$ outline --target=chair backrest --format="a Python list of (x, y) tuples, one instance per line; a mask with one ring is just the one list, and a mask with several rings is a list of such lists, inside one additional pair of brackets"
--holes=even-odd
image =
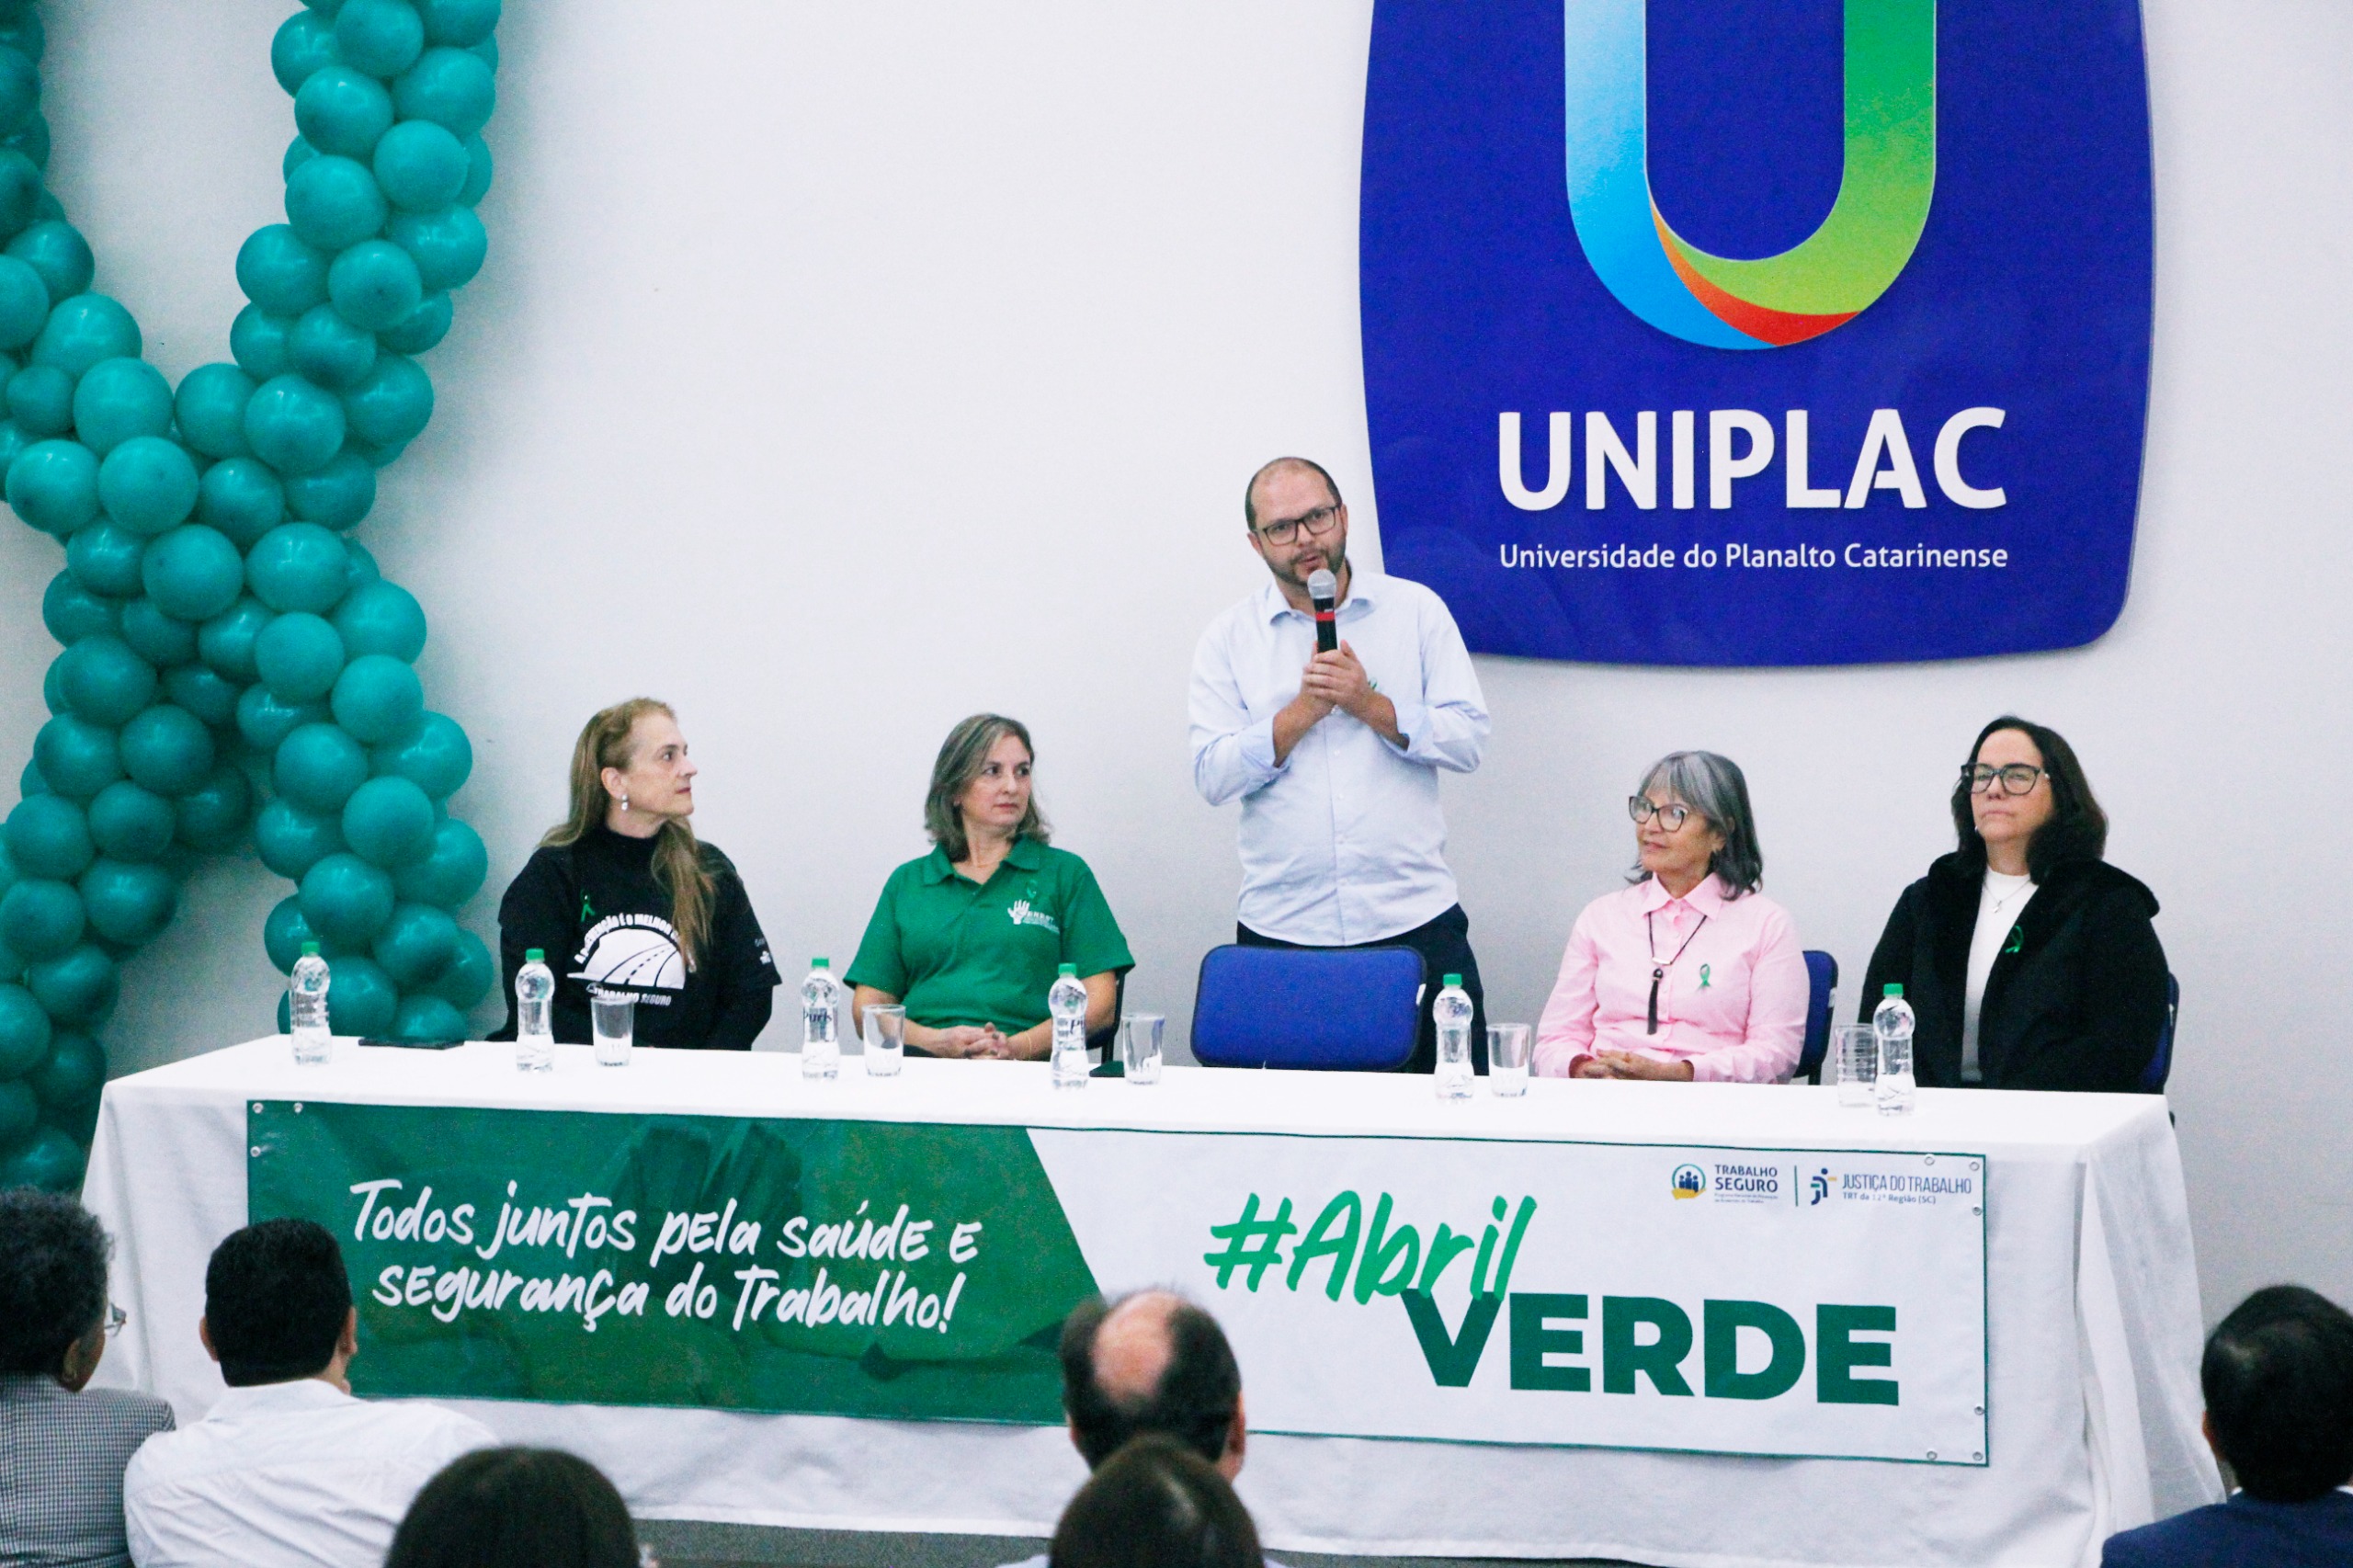
[(1191, 1032), (1192, 1054), (1205, 1065), (1391, 1071), (1404, 1064), (1414, 1052), (1419, 1028), (1419, 998), (1427, 978), (1421, 955), (1410, 948), (1297, 949), (1228, 945), (1213, 949), (1201, 960)]
[(1809, 991), (1801, 1056), (1792, 1077), (1810, 1077), (1819, 1073), (1825, 1057), (1835, 1009), (1835, 994), (1840, 971), (1834, 956), (1825, 950), (1809, 949), (1803, 953), (1809, 978)]
[(2143, 1092), (2161, 1093), (2167, 1085), (2173, 1055), (2180, 994), (2177, 978), (2168, 971), (2166, 979), (2166, 1004), (2163, 1023), (2154, 1053), (2141, 1078), (2140, 1086)]

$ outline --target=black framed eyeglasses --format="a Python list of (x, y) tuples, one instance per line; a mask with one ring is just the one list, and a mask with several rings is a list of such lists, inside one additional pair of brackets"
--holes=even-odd
[(107, 1336), (112, 1337), (119, 1334), (128, 1323), (128, 1312), (119, 1305), (110, 1302), (104, 1331)]
[(1680, 801), (1658, 806), (1643, 795), (1634, 795), (1628, 800), (1629, 814), (1637, 824), (1647, 824), (1654, 815), (1665, 830), (1671, 833), (1678, 831), (1693, 813), (1691, 808)]
[(1987, 793), (1998, 779), (2001, 794), (2015, 797), (2030, 793), (2040, 779), (2048, 777), (2047, 769), (2023, 764), (2013, 764), (1998, 767), (1979, 764), (1961, 767), (1961, 778), (1972, 794)]
[(1267, 542), (1279, 546), (1286, 546), (1293, 542), (1302, 530), (1311, 537), (1320, 537), (1330, 531), (1336, 522), (1339, 510), (1338, 505), (1325, 505), (1294, 518), (1278, 520), (1260, 527), (1257, 531)]

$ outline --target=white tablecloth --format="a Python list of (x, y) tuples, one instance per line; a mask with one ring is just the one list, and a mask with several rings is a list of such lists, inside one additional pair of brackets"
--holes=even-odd
[[(2156, 1097), (1923, 1091), (1916, 1115), (1900, 1120), (1840, 1108), (1828, 1088), (1539, 1081), (1525, 1100), (1438, 1106), (1425, 1078), (1172, 1069), (1154, 1089), (1100, 1080), (1081, 1095), (1052, 1092), (1041, 1065), (909, 1062), (901, 1079), (870, 1083), (851, 1058), (838, 1084), (805, 1085), (793, 1055), (642, 1051), (627, 1072), (597, 1069), (585, 1049), (560, 1048), (554, 1074), (518, 1075), (508, 1047), (478, 1044), (445, 1053), (364, 1050), (341, 1040), (329, 1068), (296, 1069), (285, 1040), (265, 1039), (116, 1081), (107, 1088), (84, 1198), (117, 1237), (114, 1296), (131, 1313), (99, 1381), (159, 1392), (192, 1421), (223, 1391), (195, 1335), (209, 1251), (246, 1220), (245, 1101), (259, 1098), (1183, 1130), (1495, 1137), (1782, 1147), (1983, 1151), (1989, 1158), (1988, 1278), (1994, 1460), (1986, 1469), (1353, 1439), (1254, 1437), (1240, 1489), (1273, 1549), (1494, 1557), (1599, 1556), (1694, 1568), (1780, 1565), (2094, 1564), (2106, 1534), (2221, 1497), (2219, 1476), (2198, 1434), (2200, 1316), (2181, 1167), (2165, 1103)], [(506, 1438), (573, 1448), (606, 1469), (641, 1516), (829, 1528), (1045, 1535), (1085, 1472), (1061, 1429), (496, 1402), (462, 1403)]]

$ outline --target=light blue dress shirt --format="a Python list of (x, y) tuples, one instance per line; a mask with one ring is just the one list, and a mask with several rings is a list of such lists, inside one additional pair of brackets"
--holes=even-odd
[(1447, 862), (1437, 770), (1472, 773), (1480, 761), (1490, 722), (1471, 659), (1450, 613), (1436, 594), (1421, 585), (1354, 566), (1348, 594), (1337, 611), (1339, 631), (1394, 709), (1404, 748), (1337, 710), (1312, 727), (1280, 767), (1274, 758), (1273, 716), (1297, 695), (1315, 643), (1313, 619), (1288, 606), (1273, 581), (1211, 623), (1198, 648), (1189, 689), (1190, 740), (1196, 786), (1211, 805), (1241, 799), (1240, 855), (1245, 873), (1236, 918), (1254, 932), (1304, 946), (1335, 947), (1379, 941), (1426, 924), (1459, 902), (1455, 881)]

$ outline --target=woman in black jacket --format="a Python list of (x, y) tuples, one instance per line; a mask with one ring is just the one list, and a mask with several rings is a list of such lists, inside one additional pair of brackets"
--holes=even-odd
[(2072, 748), (2055, 731), (2007, 715), (1983, 730), (1950, 799), (1960, 846), (1904, 892), (1872, 955), (1860, 1015), (1868, 1021), (1889, 983), (1900, 984), (1916, 1017), (1915, 1073), (1922, 1085), (2111, 1092), (2137, 1091), (2165, 1028), (2168, 979), (2165, 956), (2152, 924), (2159, 903), (2143, 883), (2103, 860), (2108, 824)]

